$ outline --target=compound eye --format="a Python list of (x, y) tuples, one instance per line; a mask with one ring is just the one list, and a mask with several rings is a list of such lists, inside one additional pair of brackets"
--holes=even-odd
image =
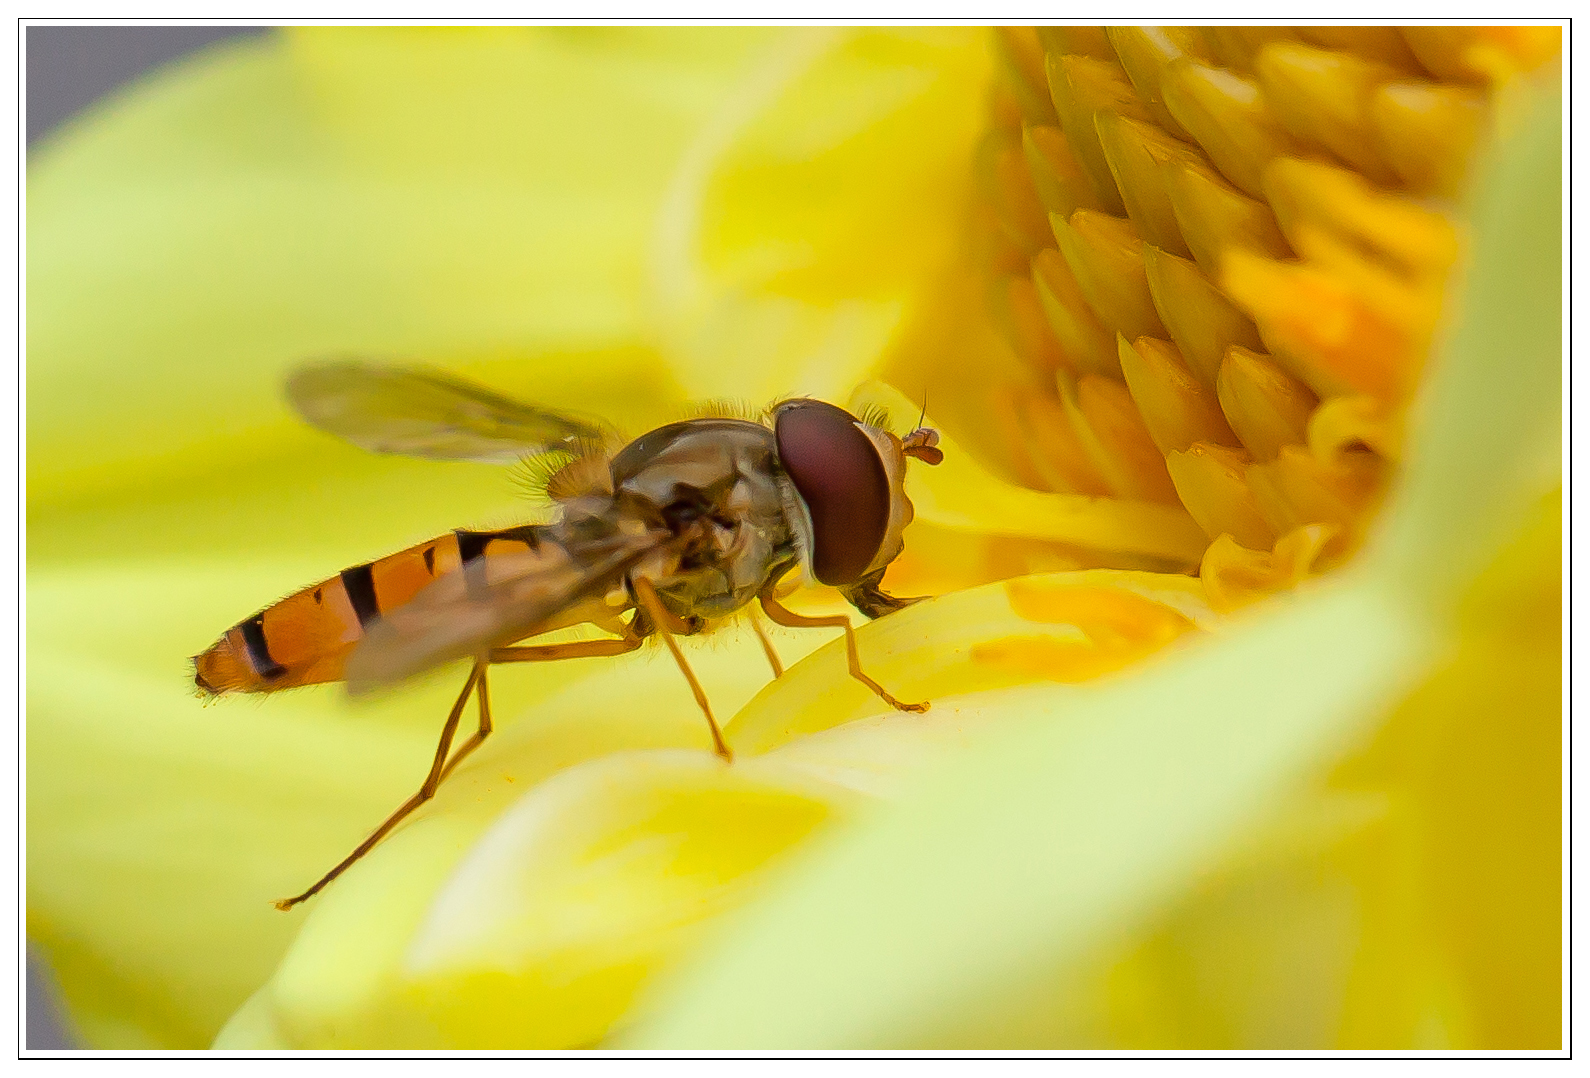
[(890, 484), (879, 453), (850, 412), (816, 400), (797, 400), (782, 405), (775, 411), (774, 426), (780, 460), (810, 514), (813, 532), (811, 557), (814, 576), (825, 585), (845, 585), (857, 581), (876, 557), (887, 534), (890, 515)]

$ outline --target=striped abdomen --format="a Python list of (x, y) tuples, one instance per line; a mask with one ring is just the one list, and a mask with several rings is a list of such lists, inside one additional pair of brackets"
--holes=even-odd
[(528, 525), (497, 531), (457, 531), (345, 571), (283, 599), (229, 629), (213, 646), (194, 658), (195, 683), (204, 693), (257, 692), (342, 680), (345, 662), (373, 619), (408, 602), (431, 581), (479, 558), (523, 553), (548, 540), (545, 526)]

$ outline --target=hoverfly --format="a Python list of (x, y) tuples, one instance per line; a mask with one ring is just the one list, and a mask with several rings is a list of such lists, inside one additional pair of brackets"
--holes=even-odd
[[(850, 673), (897, 710), (924, 711), (928, 705), (901, 702), (863, 672), (848, 617), (804, 617), (781, 606), (774, 589), (794, 569), (834, 587), (869, 619), (916, 601), (888, 596), (879, 587), (883, 572), (903, 549), (902, 531), (914, 514), (903, 485), (907, 457), (938, 464), (937, 432), (920, 425), (903, 439), (818, 399), (789, 399), (770, 407), (763, 422), (705, 417), (667, 424), (625, 444), (603, 424), (508, 399), (472, 384), (427, 371), (353, 362), (329, 362), (302, 368), (288, 380), (288, 399), (310, 424), (372, 451), (450, 460), (547, 462), (545, 490), (562, 512), (556, 521), (487, 531), (458, 530), (343, 572), (282, 599), (236, 624), (194, 660), (194, 682), (202, 694), (259, 693), (344, 679), (354, 691), (403, 679), (451, 660), (473, 660), (465, 683), (448, 715), (430, 768), (420, 788), (344, 859), (304, 892), (275, 904), (286, 910), (322, 890), (435, 792), (442, 780), (493, 732), (486, 673), (495, 664), (625, 654), (656, 634), (673, 655), (707, 721), (717, 754), (732, 758), (708, 702), (677, 642), (756, 600), (772, 622), (791, 627), (843, 628)], [(531, 637), (586, 622), (612, 634), (608, 639), (524, 645)], [(478, 728), (449, 755), (469, 697), (477, 701)], [(776, 679), (783, 667), (760, 624), (753, 622)]]

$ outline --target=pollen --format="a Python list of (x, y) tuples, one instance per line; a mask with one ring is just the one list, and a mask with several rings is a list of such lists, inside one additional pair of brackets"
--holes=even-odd
[(1000, 29), (1001, 77), (990, 111), (980, 188), (995, 236), (983, 247), (994, 324), (1003, 330), (1019, 383), (994, 388), (1022, 434), (1014, 471), (1050, 491), (1181, 506), (1209, 540), (1201, 571), (1212, 601), (1230, 608), (1268, 590), (1288, 587), (1352, 554), (1400, 458), (1405, 416), (1444, 314), (1443, 301), (1465, 248), (1457, 212), (1474, 156), (1507, 111), (1499, 102), (1509, 83), (1561, 62), (1556, 28), (1392, 27), (1021, 28)]

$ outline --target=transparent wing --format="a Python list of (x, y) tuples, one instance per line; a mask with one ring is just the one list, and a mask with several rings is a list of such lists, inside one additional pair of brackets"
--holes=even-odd
[(590, 601), (601, 601), (637, 563), (676, 540), (666, 531), (633, 535), (617, 534), (570, 544), (548, 540), (526, 553), (484, 556), (426, 586), (412, 600), (375, 621), (350, 657), (345, 673), (350, 692), (357, 693), (403, 679), (450, 660), (475, 656), (534, 634), (584, 619), (563, 617)]
[(465, 381), (430, 371), (354, 361), (329, 361), (303, 366), (289, 377), (286, 388), (288, 399), (299, 413), (314, 426), (372, 451), (436, 459), (510, 463), (530, 455), (562, 450), (581, 457), (612, 438), (609, 429), (596, 422), (517, 402)]

